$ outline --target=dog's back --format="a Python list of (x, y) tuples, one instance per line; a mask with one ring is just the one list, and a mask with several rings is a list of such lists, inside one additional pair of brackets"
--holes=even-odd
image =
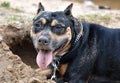
[(89, 36), (95, 35), (94, 36), (95, 39), (96, 37), (97, 53), (97, 58), (95, 64), (94, 74), (98, 75), (99, 76), (104, 76), (110, 78), (111, 80), (116, 79), (116, 80), (120, 80), (120, 29), (112, 29), (104, 27), (100, 25), (94, 24), (90, 24), (89, 27), (90, 31), (89, 29)]

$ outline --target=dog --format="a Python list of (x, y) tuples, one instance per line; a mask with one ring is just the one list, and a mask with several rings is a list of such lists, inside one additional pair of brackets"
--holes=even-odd
[(53, 79), (58, 83), (66, 83), (64, 82), (71, 83), (119, 83), (120, 79), (120, 29), (111, 29), (98, 24), (83, 22), (72, 16), (72, 9), (73, 5), (72, 3), (63, 11), (57, 11), (53, 12), (45, 11), (43, 6), (40, 2), (38, 7), (37, 14), (34, 18), (33, 21), (33, 25), (31, 29), (31, 37), (33, 41), (34, 46), (36, 49), (38, 53), (36, 59), (36, 61), (39, 67), (43, 69), (50, 67), (52, 70), (51, 79)]

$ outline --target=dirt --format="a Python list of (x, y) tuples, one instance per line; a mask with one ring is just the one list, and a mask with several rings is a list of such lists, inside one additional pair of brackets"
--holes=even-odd
[[(20, 0), (22, 1), (16, 0), (1, 0), (0, 2), (6, 1), (10, 3), (12, 8), (16, 8), (16, 7), (23, 10), (23, 12), (16, 12), (12, 10), (7, 9), (2, 7), (0, 7), (0, 83), (55, 83), (55, 82), (48, 79), (47, 79), (46, 75), (49, 75), (51, 72), (51, 70), (42, 70), (36, 65), (36, 61), (35, 61), (37, 53), (36, 52), (33, 46), (32, 41), (30, 37), (30, 30), (32, 21), (31, 20), (35, 15), (37, 7), (39, 0), (30, 0), (28, 3), (28, 0)], [(74, 2), (73, 11), (73, 15), (83, 20), (90, 22), (102, 24), (102, 25), (112, 27), (120, 27), (120, 10), (99, 10), (96, 5), (92, 6), (92, 7), (81, 4)], [(70, 1), (54, 0), (41, 0), (41, 1), (45, 7), (45, 9), (53, 11), (56, 10), (64, 10), (68, 4), (69, 5), (71, 3)], [(82, 15), (87, 15), (89, 14), (93, 14), (97, 15), (102, 16), (106, 15), (110, 17), (110, 20), (107, 16), (107, 18), (103, 18), (99, 17), (95, 19), (91, 18), (91, 16), (87, 17), (89, 18), (79, 16)], [(11, 17), (13, 17), (17, 19), (15, 20), (11, 19)], [(29, 18), (30, 20), (30, 21), (27, 19), (25, 18)], [(6, 20), (10, 20), (9, 22)], [(63, 5), (58, 5), (61, 4)]]
[(0, 73), (0, 83), (56, 83), (50, 80), (47, 80), (47, 77), (45, 75), (46, 72), (50, 70), (44, 71), (38, 68), (36, 64), (35, 59), (36, 52), (31, 41), (31, 39), (29, 33), (29, 29), (25, 28), (18, 28), (17, 24), (10, 24), (5, 26), (5, 25), (0, 27), (0, 34), (1, 32), (0, 41)]

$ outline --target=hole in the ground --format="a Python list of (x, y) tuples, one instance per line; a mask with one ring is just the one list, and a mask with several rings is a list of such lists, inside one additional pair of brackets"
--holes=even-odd
[[(32, 39), (31, 41), (30, 35), (29, 35), (25, 33), (29, 31), (24, 32), (26, 31), (21, 32), (23, 31), (15, 31), (15, 27), (11, 26), (7, 27), (11, 29), (6, 29), (5, 31), (4, 40), (8, 45), (10, 49), (13, 53), (14, 54), (18, 55), (24, 63), (30, 66), (35, 69), (39, 67), (37, 66), (36, 61), (36, 56), (37, 54), (35, 49), (34, 48), (33, 44), (32, 43)], [(12, 31), (11, 28), (10, 27), (12, 27)]]
[(10, 49), (12, 52), (20, 57), (24, 63), (32, 67), (33, 68), (37, 68), (38, 67), (36, 63), (36, 54), (37, 56), (36, 50), (35, 50), (33, 45), (31, 44), (33, 43), (31, 43), (26, 40), (22, 40), (21, 43), (15, 44), (15, 45), (10, 47)]

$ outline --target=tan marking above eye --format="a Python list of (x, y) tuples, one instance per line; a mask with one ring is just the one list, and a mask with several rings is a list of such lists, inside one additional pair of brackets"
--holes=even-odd
[(57, 26), (55, 25), (59, 24), (63, 27), (64, 27), (66, 26), (62, 23), (59, 23), (57, 20), (53, 19), (51, 23), (51, 26)]
[(56, 26), (58, 22), (58, 21), (54, 19), (53, 21), (52, 19), (51, 26)]
[(46, 23), (46, 19), (45, 18), (41, 18), (40, 21), (44, 26)]

